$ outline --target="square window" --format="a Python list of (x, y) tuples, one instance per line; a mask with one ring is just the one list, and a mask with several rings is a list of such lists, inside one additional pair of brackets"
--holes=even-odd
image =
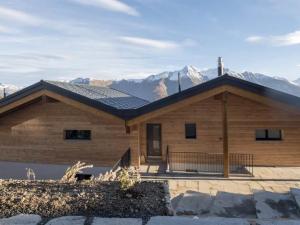
[(281, 130), (275, 129), (269, 129), (268, 132), (268, 138), (274, 140), (281, 140)]
[(185, 125), (185, 133), (186, 139), (196, 139), (197, 135), (196, 132), (197, 134), (196, 129), (196, 124), (194, 123), (188, 123), (186, 124)]
[(262, 129), (257, 129), (256, 132), (256, 140), (263, 140), (267, 139), (267, 132), (266, 131), (268, 130)]

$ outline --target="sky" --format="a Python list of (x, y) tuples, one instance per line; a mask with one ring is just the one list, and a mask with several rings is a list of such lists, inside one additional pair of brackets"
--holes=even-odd
[(216, 67), (217, 57), (222, 56), (226, 67), (237, 72), (249, 71), (284, 77), (290, 80), (300, 78), (300, 0), (294, 0), (129, 0), (0, 0), (0, 83), (5, 83), (25, 86), (37, 82), (42, 79), (49, 80), (69, 80), (78, 77), (89, 77), (95, 79), (120, 79), (139, 78), (165, 71), (180, 69), (186, 65), (193, 65), (200, 70)]

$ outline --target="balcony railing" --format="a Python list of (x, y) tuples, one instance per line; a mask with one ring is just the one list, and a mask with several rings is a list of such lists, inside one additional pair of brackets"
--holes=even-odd
[[(167, 157), (168, 171), (173, 171), (173, 172), (177, 171), (205, 173), (212, 174), (223, 174), (224, 164), (224, 157), (223, 153), (212, 153), (190, 152), (171, 152), (167, 147)], [(230, 173), (235, 174), (246, 174), (253, 175), (253, 155), (251, 154), (229, 153), (229, 163)]]

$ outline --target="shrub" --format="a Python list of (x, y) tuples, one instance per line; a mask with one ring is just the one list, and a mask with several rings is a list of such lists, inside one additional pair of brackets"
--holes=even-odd
[(62, 182), (75, 182), (76, 180), (75, 176), (77, 175), (75, 174), (82, 173), (83, 168), (84, 169), (91, 168), (94, 166), (92, 165), (87, 165), (86, 163), (78, 161), (75, 165), (72, 166), (67, 169), (64, 175), (61, 179)]

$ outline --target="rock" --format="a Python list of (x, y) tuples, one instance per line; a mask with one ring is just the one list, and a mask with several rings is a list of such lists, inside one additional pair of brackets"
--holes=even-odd
[(2, 219), (0, 219), (0, 225), (36, 225), (41, 221), (41, 217), (39, 215), (29, 214), (22, 214), (8, 218)]
[(280, 193), (263, 191), (259, 191), (254, 193), (254, 198), (256, 202), (257, 216), (260, 219), (278, 219), (282, 218), (287, 219), (287, 218), (292, 219), (296, 219), (300, 218), (300, 215), (298, 207), (295, 201), (289, 193)]
[(142, 219), (128, 218), (105, 218), (95, 217), (93, 221), (92, 225), (142, 225)]
[(179, 202), (176, 209), (176, 214), (179, 215), (195, 215), (208, 213), (213, 200), (213, 197), (207, 194), (198, 192), (191, 191), (187, 191), (183, 196)]
[(270, 220), (266, 221), (262, 220), (257, 220), (256, 223), (258, 225), (299, 225), (300, 221), (299, 223), (299, 220)]
[(86, 218), (81, 216), (63, 216), (65, 217), (61, 217), (53, 219), (46, 223), (46, 225), (84, 225)]

